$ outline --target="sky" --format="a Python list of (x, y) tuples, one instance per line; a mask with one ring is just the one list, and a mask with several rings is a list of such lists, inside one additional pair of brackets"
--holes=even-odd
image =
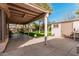
[(51, 6), (49, 7), (51, 7), (53, 11), (51, 13), (48, 18), (50, 22), (58, 21), (56, 22), (61, 21), (67, 18), (68, 17), (77, 15), (75, 13), (75, 11), (79, 9), (79, 5), (78, 4), (70, 3), (53, 3), (49, 5)]

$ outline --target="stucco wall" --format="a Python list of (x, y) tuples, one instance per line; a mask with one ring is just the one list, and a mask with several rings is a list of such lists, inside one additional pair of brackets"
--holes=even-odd
[(65, 23), (61, 23), (61, 29), (62, 35), (70, 36), (72, 34), (73, 30), (73, 22), (67, 22)]

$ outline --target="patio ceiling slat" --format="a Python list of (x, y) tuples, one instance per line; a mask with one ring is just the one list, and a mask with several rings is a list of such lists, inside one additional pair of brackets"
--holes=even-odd
[(19, 7), (13, 5), (12, 7), (12, 5), (8, 5), (9, 9), (18, 11), (29, 14), (33, 15), (37, 15), (41, 13), (36, 13), (32, 11), (30, 11), (27, 9), (23, 9)]
[(11, 13), (16, 13), (17, 14), (24, 15), (26, 13), (18, 12), (20, 11), (10, 10)]
[(8, 8), (8, 5), (4, 3), (0, 3), (0, 9), (3, 9), (6, 13), (9, 18), (10, 16), (10, 12)]
[(45, 14), (46, 13), (41, 13), (41, 14), (31, 19), (29, 19), (31, 20), (26, 23), (29, 23), (38, 19), (42, 18)]
[(29, 15), (27, 14), (23, 16), (22, 15), (14, 14), (12, 12), (11, 16), (12, 15), (8, 20), (9, 23), (14, 23), (12, 24), (16, 23), (20, 24), (19, 23), (21, 24), (26, 23), (30, 21), (32, 20), (30, 19), (32, 19), (36, 16)]
[[(9, 5), (12, 5), (16, 7), (20, 8), (24, 10), (26, 10), (30, 12), (37, 13), (35, 14), (40, 14), (41, 12), (45, 12), (41, 10), (38, 10), (41, 9), (37, 7), (36, 9), (36, 6), (34, 6), (30, 4), (26, 3), (28, 4), (22, 3), (9, 3)], [(37, 8), (38, 8), (39, 9), (37, 9)]]
[(24, 14), (20, 14), (11, 12), (11, 16), (15, 15), (20, 17), (24, 17)]
[(9, 9), (12, 10), (19, 12), (21, 12), (27, 14), (34, 15), (35, 16), (39, 14), (28, 12), (30, 11), (26, 11), (22, 9), (15, 7), (10, 7), (9, 5)]
[[(29, 19), (31, 19), (35, 17), (36, 17), (36, 16), (25, 14), (23, 18), (23, 20), (27, 19), (29, 16)], [(29, 21), (28, 19), (27, 21)]]
[(11, 16), (8, 18), (8, 22), (10, 23), (14, 23), (23, 24), (28, 23), (41, 18), (47, 13), (43, 11), (35, 6), (34, 8), (34, 6), (30, 6), (30, 4), (26, 4), (20, 3), (22, 4), (18, 3), (20, 4), (16, 3), (11, 3), (9, 4), (7, 3)]

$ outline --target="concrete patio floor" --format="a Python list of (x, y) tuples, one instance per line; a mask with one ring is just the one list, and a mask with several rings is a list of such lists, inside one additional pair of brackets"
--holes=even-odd
[(25, 35), (23, 37), (21, 36), (17, 38), (16, 37), (10, 40), (5, 52), (0, 54), (2, 56), (78, 56), (77, 52), (76, 54), (77, 50), (76, 52), (77, 49), (76, 48), (79, 44), (79, 42), (75, 41), (71, 39), (63, 38), (55, 38), (51, 36), (48, 37), (48, 41), (47, 45), (44, 45), (44, 37), (39, 38), (35, 38), (29, 37)]

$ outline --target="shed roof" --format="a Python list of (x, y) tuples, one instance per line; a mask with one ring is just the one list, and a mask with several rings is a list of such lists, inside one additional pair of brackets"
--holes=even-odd
[(51, 24), (56, 24), (65, 23), (70, 22), (79, 21), (79, 18), (74, 18), (76, 19), (68, 20), (58, 22), (54, 22)]

